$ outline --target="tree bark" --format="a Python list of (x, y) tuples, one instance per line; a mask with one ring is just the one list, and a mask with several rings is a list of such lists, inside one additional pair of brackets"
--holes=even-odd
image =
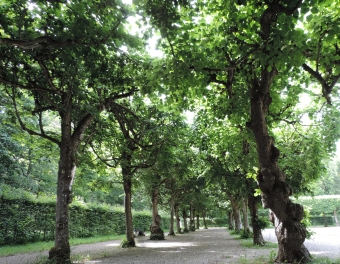
[(242, 227), (241, 228), (240, 214), (239, 205), (237, 201), (232, 197), (230, 197), (230, 200), (232, 209), (232, 213), (234, 221), (234, 229), (236, 233), (239, 233)]
[(94, 116), (90, 114), (88, 114), (80, 121), (72, 134), (72, 99), (65, 100), (65, 101), (64, 113), (63, 111), (60, 115), (61, 119), (61, 131), (60, 152), (60, 158), (58, 168), (57, 193), (56, 211), (55, 238), (54, 247), (50, 249), (48, 258), (55, 261), (58, 264), (70, 263), (69, 229), (68, 224), (69, 204), (72, 203), (72, 186), (76, 169), (76, 152), (81, 141), (85, 130), (93, 120)]
[(49, 254), (49, 259), (53, 259), (57, 264), (64, 263), (70, 263), (70, 256), (69, 233), (68, 219), (69, 209), (69, 205), (72, 201), (71, 190), (73, 180), (76, 168), (75, 163), (75, 155), (74, 151), (70, 150), (66, 143), (61, 146), (58, 174), (57, 193), (56, 216), (55, 240), (54, 247), (50, 249)]
[(195, 226), (194, 219), (195, 213), (195, 209), (191, 204), (190, 209), (190, 231), (195, 231)]
[[(250, 110), (250, 120), (247, 124), (247, 127), (252, 130), (256, 143), (260, 168), (257, 177), (257, 181), (262, 193), (262, 201), (264, 208), (270, 208), (272, 212), (272, 220), (274, 224), (279, 247), (276, 262), (283, 262), (294, 263), (292, 262), (305, 263), (310, 262), (311, 258), (309, 253), (303, 244), (306, 237), (306, 229), (301, 223), (303, 216), (303, 208), (300, 204), (295, 204), (288, 198), (292, 193), (290, 186), (285, 182), (286, 176), (277, 163), (280, 153), (279, 149), (274, 146), (274, 139), (269, 133), (266, 118), (269, 107), (272, 101), (270, 94), (270, 90), (274, 79), (278, 72), (275, 67), (275, 62), (272, 66), (267, 63), (262, 67), (261, 72), (253, 77), (251, 83), (250, 101), (251, 105)], [(272, 29), (276, 24), (276, 19), (281, 12), (291, 16), (301, 3), (301, 1), (297, 2), (297, 6), (290, 10), (282, 6), (279, 1), (268, 2), (268, 6), (263, 13), (260, 21), (261, 27), (260, 35), (264, 44), (271, 43), (270, 38)], [(269, 51), (263, 50), (263, 56), (267, 56)]]
[(259, 223), (258, 212), (257, 206), (257, 202), (258, 202), (256, 198), (253, 194), (254, 193), (250, 193), (248, 196), (248, 205), (250, 213), (251, 220), (253, 232), (253, 244), (255, 245), (264, 246), (265, 244), (265, 242), (262, 233), (261, 227)]
[(206, 221), (206, 211), (204, 211), (202, 217), (203, 219), (204, 229), (208, 229)]
[(199, 214), (197, 214), (196, 217), (196, 229), (199, 229), (200, 225), (199, 220)]
[(243, 222), (243, 227), (245, 231), (249, 231), (250, 230), (249, 227), (248, 215), (247, 204), (247, 200), (243, 201), (242, 202), (242, 206)]
[[(283, 262), (294, 263), (292, 262), (305, 263), (310, 262), (310, 254), (303, 244), (306, 237), (306, 229), (300, 222), (303, 218), (303, 208), (300, 204), (295, 204), (288, 198), (292, 193), (290, 186), (285, 182), (286, 176), (279, 167), (277, 162), (280, 154), (280, 150), (274, 146), (274, 138), (269, 134), (266, 119), (267, 112), (272, 101), (270, 94), (270, 89), (273, 83), (274, 78), (278, 73), (274, 65), (272, 66), (267, 63), (262, 69), (258, 76), (254, 75), (251, 84), (251, 94), (250, 120), (246, 126), (253, 131), (256, 143), (260, 168), (257, 177), (257, 181), (262, 193), (262, 201), (264, 208), (270, 208), (272, 212), (272, 219), (274, 224), (279, 247), (276, 262)], [(280, 1), (271, 1), (263, 13), (260, 21), (261, 25), (261, 31), (260, 35), (264, 43), (270, 43), (271, 27), (276, 25), (276, 18), (280, 13), (284, 13), (288, 14), (287, 9), (280, 4)]]
[(234, 230), (233, 218), (233, 214), (232, 211), (228, 210), (228, 226), (229, 224), (228, 229), (230, 230)]
[(175, 235), (174, 230), (174, 198), (173, 194), (171, 194), (170, 203), (170, 227), (168, 236), (171, 236)]
[(133, 230), (132, 211), (131, 200), (132, 196), (131, 192), (132, 184), (132, 180), (126, 174), (125, 178), (123, 175), (123, 180), (125, 196), (125, 213), (126, 229), (126, 233), (127, 245), (124, 246), (131, 247), (135, 247), (135, 242)]
[(150, 226), (150, 240), (164, 240), (164, 232), (161, 228), (160, 226), (161, 218), (158, 214), (158, 201), (159, 189), (157, 185), (153, 187), (152, 192), (152, 222)]
[(188, 233), (189, 231), (187, 221), (187, 212), (184, 208), (182, 211), (183, 221), (184, 226), (183, 233)]
[(181, 231), (180, 221), (179, 212), (179, 205), (177, 202), (174, 207), (175, 211), (176, 225), (178, 235), (179, 234), (183, 233)]

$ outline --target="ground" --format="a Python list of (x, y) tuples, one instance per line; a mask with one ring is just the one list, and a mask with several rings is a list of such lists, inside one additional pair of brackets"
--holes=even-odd
[[(137, 247), (125, 249), (119, 247), (120, 241), (111, 241), (79, 246), (71, 247), (71, 251), (72, 255), (79, 259), (79, 255), (88, 256), (88, 260), (84, 260), (78, 263), (90, 264), (125, 263), (133, 264), (136, 263), (189, 263), (195, 264), (220, 263), (241, 263), (245, 259), (257, 258), (260, 256), (269, 256), (272, 250), (276, 253), (276, 249), (252, 249), (242, 247), (239, 240), (234, 239), (229, 233), (226, 228), (211, 228), (209, 229), (203, 229), (188, 233), (174, 236), (166, 236), (166, 239), (162, 241), (155, 241), (149, 240), (147, 236), (137, 238)], [(23, 254), (0, 258), (0, 264), (15, 264), (34, 263), (33, 261), (42, 256), (47, 255), (47, 251), (33, 254)]]

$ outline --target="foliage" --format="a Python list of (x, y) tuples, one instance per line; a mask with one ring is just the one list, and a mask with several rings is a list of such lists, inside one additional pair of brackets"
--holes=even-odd
[(300, 197), (296, 200), (300, 203), (305, 207), (309, 208), (310, 214), (314, 216), (321, 215), (324, 213), (333, 215), (334, 211), (335, 210), (339, 210), (340, 206), (340, 197), (335, 195), (328, 195), (324, 196), (306, 197)]
[[(4, 192), (0, 198), (0, 245), (22, 244), (40, 241), (48, 241), (54, 239), (55, 200), (39, 198), (35, 199), (28, 193), (26, 199), (24, 195), (22, 198), (14, 197), (8, 197), (8, 193)], [(124, 212), (123, 208), (118, 208), (106, 205), (87, 204), (76, 202), (70, 207), (70, 219), (69, 226), (71, 238), (91, 237), (99, 235), (107, 235), (124, 234), (126, 229)], [(147, 230), (151, 222), (151, 214), (147, 212), (133, 212), (133, 220), (135, 227), (141, 230)], [(164, 217), (163, 228), (167, 228), (169, 218)]]
[(125, 237), (120, 244), (121, 247), (124, 248), (128, 248), (133, 247), (136, 245), (131, 245), (131, 243), (132, 242), (128, 241)]
[(253, 237), (253, 233), (249, 230), (245, 230), (243, 229), (241, 230), (239, 235), (241, 239), (248, 239)]

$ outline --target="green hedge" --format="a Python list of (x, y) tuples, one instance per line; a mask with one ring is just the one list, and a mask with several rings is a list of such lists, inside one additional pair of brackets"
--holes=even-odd
[[(323, 216), (310, 216), (310, 221), (312, 226), (324, 226), (325, 224), (324, 225), (324, 220)], [(327, 225), (331, 226), (335, 224), (334, 219), (332, 216), (325, 216), (325, 218)]]
[[(32, 200), (25, 197), (21, 199), (10, 199), (0, 195), (0, 246), (15, 244), (23, 244), (33, 242), (54, 240), (55, 213), (56, 205), (54, 201), (49, 201), (45, 202)], [(101, 205), (94, 205), (82, 204), (76, 202), (70, 205), (69, 230), (70, 238), (83, 237), (88, 237), (97, 235), (124, 234), (126, 229), (125, 222), (125, 215), (122, 208), (117, 208)], [(134, 228), (145, 231), (149, 231), (149, 227), (152, 219), (151, 214), (146, 212), (133, 212), (133, 218)], [(162, 228), (169, 229), (169, 217), (163, 217), (162, 222)]]

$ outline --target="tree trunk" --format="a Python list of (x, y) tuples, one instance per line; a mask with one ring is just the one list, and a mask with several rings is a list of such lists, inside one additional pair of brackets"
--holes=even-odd
[(154, 186), (152, 190), (152, 222), (150, 226), (150, 240), (164, 240), (164, 233), (160, 226), (161, 218), (158, 214), (158, 199), (159, 191), (158, 186)]
[(339, 226), (339, 223), (337, 215), (337, 210), (335, 210), (333, 211), (334, 215), (334, 220), (337, 226)]
[(174, 198), (173, 194), (171, 194), (170, 203), (170, 227), (168, 236), (171, 236), (175, 235), (174, 230)]
[(234, 230), (233, 220), (233, 216), (232, 211), (228, 211), (228, 226), (229, 224), (228, 229), (230, 230)]
[(74, 178), (76, 167), (76, 152), (78, 147), (81, 142), (84, 131), (90, 124), (94, 117), (90, 114), (86, 115), (74, 130), (72, 135), (72, 98), (65, 103), (64, 111), (61, 117), (61, 141), (59, 146), (60, 148), (60, 158), (58, 168), (57, 193), (56, 212), (55, 240), (54, 247), (49, 250), (49, 259), (53, 259), (58, 264), (70, 263), (69, 229), (68, 224), (69, 205), (72, 201), (72, 185)]
[(174, 209), (175, 209), (176, 225), (177, 229), (177, 233), (179, 234), (183, 233), (181, 231), (180, 221), (179, 212), (179, 205), (180, 204), (176, 203)]
[(66, 143), (61, 146), (58, 174), (57, 193), (56, 216), (55, 240), (54, 247), (50, 249), (49, 254), (49, 259), (53, 259), (57, 264), (66, 263), (70, 263), (70, 256), (69, 233), (68, 219), (69, 209), (69, 205), (72, 201), (71, 190), (73, 180), (76, 168), (75, 163), (75, 154), (73, 150), (72, 151)]
[(199, 214), (197, 214), (196, 217), (196, 229), (199, 229), (200, 225), (199, 220)]
[(124, 176), (124, 172), (123, 175), (123, 180), (125, 196), (125, 212), (126, 230), (126, 234), (127, 244), (123, 246), (128, 247), (135, 247), (135, 242), (133, 230), (132, 211), (131, 200), (132, 196), (131, 192), (132, 184), (131, 176), (129, 174)]
[(209, 229), (207, 228), (206, 217), (206, 211), (204, 211), (202, 217), (203, 219), (204, 229)]
[(195, 213), (195, 209), (191, 204), (190, 209), (190, 231), (195, 231), (195, 226), (194, 219)]
[(187, 221), (187, 212), (184, 208), (182, 211), (183, 221), (184, 226), (183, 233), (188, 233), (189, 231)]
[(265, 244), (265, 242), (263, 238), (261, 227), (259, 223), (258, 213), (257, 204), (257, 200), (253, 193), (250, 193), (248, 196), (248, 205), (250, 213), (251, 220), (253, 232), (253, 244), (255, 245), (264, 246)]
[(323, 212), (323, 215), (324, 227), (328, 227), (327, 219), (326, 218), (325, 212)]
[(234, 229), (236, 233), (239, 233), (242, 227), (241, 228), (240, 214), (239, 205), (237, 201), (232, 197), (230, 199), (232, 209), (232, 213), (234, 220)]
[(247, 200), (246, 200), (242, 202), (242, 206), (243, 222), (243, 226), (244, 230), (248, 232), (250, 230), (249, 227), (248, 215), (247, 204)]
[[(295, 262), (302, 263), (310, 262), (311, 257), (308, 251), (303, 244), (306, 237), (306, 229), (300, 222), (303, 218), (303, 208), (300, 204), (295, 204), (288, 198), (292, 193), (290, 186), (285, 182), (286, 176), (279, 167), (277, 162), (280, 154), (280, 150), (274, 146), (274, 139), (269, 133), (266, 121), (266, 115), (272, 100), (270, 93), (270, 89), (273, 83), (274, 78), (278, 72), (275, 67), (275, 61), (273, 66), (267, 63), (262, 67), (261, 72), (256, 75), (255, 70), (251, 82), (250, 101), (251, 105), (250, 110), (250, 120), (247, 124), (247, 127), (252, 130), (256, 142), (259, 162), (259, 171), (257, 177), (257, 181), (262, 193), (262, 200), (264, 208), (270, 208), (272, 212), (272, 219), (275, 225), (275, 229), (279, 247), (276, 262), (286, 262), (291, 263)], [(276, 25), (276, 17), (281, 13), (285, 12), (285, 8), (277, 1), (271, 1), (263, 13), (260, 21), (261, 25), (261, 30), (260, 35), (264, 44), (271, 43), (270, 39), (272, 27)], [(263, 56), (268, 56), (265, 50)]]

